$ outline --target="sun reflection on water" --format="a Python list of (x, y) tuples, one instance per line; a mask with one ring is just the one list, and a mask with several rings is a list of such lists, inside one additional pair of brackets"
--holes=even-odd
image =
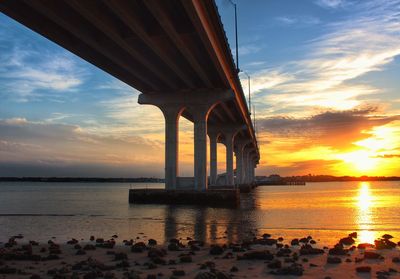
[(376, 236), (374, 231), (371, 231), (372, 219), (372, 210), (371, 210), (374, 205), (374, 198), (373, 194), (370, 189), (370, 182), (361, 182), (359, 186), (357, 201), (358, 213), (357, 222), (359, 227), (358, 240), (362, 243), (374, 243), (375, 238)]

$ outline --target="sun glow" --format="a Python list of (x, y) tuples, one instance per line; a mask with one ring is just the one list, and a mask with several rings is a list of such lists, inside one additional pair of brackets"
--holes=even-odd
[(356, 196), (356, 200), (358, 209), (358, 213), (357, 222), (359, 226), (359, 233), (358, 240), (362, 243), (373, 243), (376, 237), (375, 232), (370, 230), (371, 229), (372, 215), (371, 207), (373, 207), (374, 203), (374, 199), (373, 195), (370, 190), (370, 182), (360, 182), (358, 191), (358, 195)]
[(338, 155), (337, 157), (342, 160), (346, 163), (350, 164), (353, 169), (357, 171), (362, 171), (362, 172), (374, 170), (377, 166), (378, 164), (379, 158), (374, 158), (371, 153), (365, 150), (359, 150), (352, 152)]

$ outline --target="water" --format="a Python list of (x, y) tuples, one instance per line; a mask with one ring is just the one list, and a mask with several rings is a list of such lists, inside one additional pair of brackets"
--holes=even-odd
[(389, 233), (395, 236), (395, 240), (399, 242), (400, 232), (400, 182), (353, 182), (309, 183), (305, 186), (281, 186), (259, 187), (250, 194), (242, 194), (241, 209), (230, 209), (189, 206), (145, 205), (128, 204), (128, 191), (130, 187), (164, 188), (162, 184), (98, 183), (58, 183), (0, 182), (0, 241), (6, 241), (9, 236), (21, 233), (28, 239), (46, 241), (53, 236), (62, 241), (72, 238), (87, 239), (92, 235), (107, 238), (115, 234), (124, 239), (152, 237), (162, 242), (173, 237), (190, 237), (203, 240), (210, 243), (218, 242), (237, 241), (241, 239), (251, 237), (251, 232), (257, 231), (258, 235), (267, 232), (277, 237), (282, 236), (287, 239), (311, 235), (325, 244), (334, 244), (338, 239), (353, 231), (359, 232), (359, 242), (371, 242), (384, 233)]

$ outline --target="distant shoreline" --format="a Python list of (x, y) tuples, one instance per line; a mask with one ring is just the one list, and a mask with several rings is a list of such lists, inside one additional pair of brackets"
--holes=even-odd
[(0, 177), (0, 182), (94, 182), (107, 183), (111, 182), (128, 183), (139, 183), (143, 182), (148, 183), (164, 183), (164, 179), (156, 178), (148, 178), (144, 177), (136, 178), (103, 178), (87, 177), (89, 178), (81, 177)]
[[(164, 179), (158, 178), (138, 177), (140, 178), (110, 178), (88, 177), (0, 177), (0, 182), (89, 182), (108, 183), (112, 182), (121, 183), (163, 183), (166, 181)], [(400, 181), (400, 177), (395, 176), (391, 177), (383, 177), (367, 176), (355, 177), (347, 176), (339, 177), (323, 175), (319, 176), (301, 176), (281, 177), (281, 182), (326, 182), (349, 182), (354, 181), (358, 182), (381, 181)]]

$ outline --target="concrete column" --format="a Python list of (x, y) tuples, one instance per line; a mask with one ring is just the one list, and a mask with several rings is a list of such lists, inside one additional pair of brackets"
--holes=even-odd
[(248, 161), (249, 149), (244, 149), (243, 156), (243, 167), (242, 180), (242, 184), (247, 184), (248, 182), (249, 177), (248, 174), (248, 168), (249, 170)]
[(226, 173), (227, 175), (226, 184), (230, 186), (234, 185), (234, 181), (233, 164), (233, 140), (234, 136), (233, 133), (225, 133), (225, 137), (226, 155)]
[(247, 171), (247, 178), (248, 176), (247, 182), (249, 185), (252, 181), (251, 173), (252, 165), (252, 161), (250, 153), (249, 153), (247, 157), (247, 166), (248, 164)]
[(207, 119), (208, 107), (199, 106), (192, 109), (194, 120), (194, 171), (195, 189), (199, 191), (203, 191), (207, 190)]
[(238, 145), (235, 149), (236, 165), (236, 184), (242, 184), (243, 174), (243, 147), (242, 145)]
[(218, 134), (216, 133), (209, 133), (210, 145), (210, 184), (212, 185), (216, 185), (217, 179), (217, 138)]
[(166, 106), (161, 109), (164, 115), (165, 121), (165, 181), (166, 189), (176, 189), (177, 182), (178, 168), (178, 130), (178, 120), (180, 112), (180, 108), (177, 106)]

